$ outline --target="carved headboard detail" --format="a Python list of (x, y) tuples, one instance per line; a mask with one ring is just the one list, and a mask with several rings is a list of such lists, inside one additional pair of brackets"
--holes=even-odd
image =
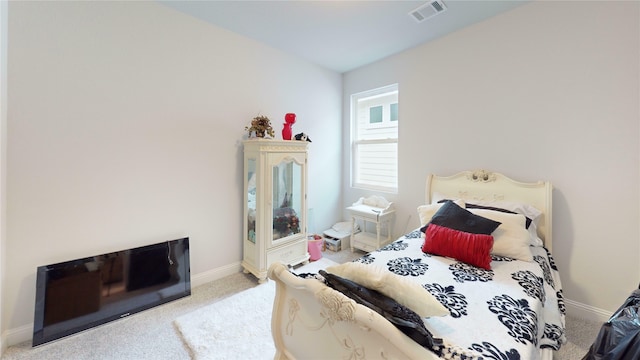
[(496, 181), (496, 177), (495, 174), (482, 169), (479, 169), (469, 173), (467, 176), (471, 181), (484, 182), (491, 182)]

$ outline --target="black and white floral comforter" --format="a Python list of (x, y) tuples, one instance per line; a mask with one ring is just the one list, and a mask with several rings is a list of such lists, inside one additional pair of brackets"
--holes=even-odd
[(540, 359), (540, 347), (558, 350), (565, 341), (565, 308), (559, 274), (552, 257), (544, 247), (531, 247), (535, 262), (527, 262), (504, 257), (492, 256), (491, 270), (483, 270), (452, 259), (423, 253), (421, 249), (424, 235), (417, 230), (403, 236), (394, 242), (355, 261), (382, 266), (396, 274), (413, 278), (437, 298), (450, 312), (450, 316), (428, 318), (424, 320), (426, 327), (437, 337), (442, 338), (447, 346), (443, 351), (443, 358), (460, 359)]

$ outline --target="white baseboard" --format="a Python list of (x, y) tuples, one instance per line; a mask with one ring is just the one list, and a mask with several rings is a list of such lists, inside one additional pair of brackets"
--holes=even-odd
[(240, 272), (242, 269), (240, 262), (237, 262), (217, 268), (201, 273), (195, 275), (191, 277), (191, 282), (192, 288), (214, 281), (233, 274)]
[(578, 318), (588, 320), (594, 321), (599, 323), (603, 323), (609, 320), (612, 314), (612, 312), (588, 305), (575, 301), (569, 299), (565, 299), (566, 310), (568, 315)]
[[(193, 288), (214, 281), (241, 271), (240, 261), (232, 264), (221, 267), (191, 276), (191, 287)], [(24, 325), (17, 328), (9, 329), (2, 334), (2, 338), (0, 344), (6, 347), (18, 344), (27, 341), (31, 341), (33, 332), (33, 324), (27, 324), (29, 325)], [(1, 348), (0, 354), (4, 353), (5, 348)]]
[(31, 341), (33, 332), (33, 324), (25, 325), (12, 329), (8, 329), (4, 334), (4, 342), (6, 347), (14, 345), (27, 341)]

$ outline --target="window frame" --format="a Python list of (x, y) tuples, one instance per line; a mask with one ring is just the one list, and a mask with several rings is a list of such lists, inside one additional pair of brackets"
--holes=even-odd
[[(397, 83), (381, 87), (352, 94), (350, 97), (350, 124), (351, 128), (350, 151), (351, 186), (354, 188), (398, 194), (398, 144), (399, 114), (397, 120), (391, 120), (391, 111), (392, 105), (399, 106), (399, 87)], [(361, 181), (359, 172), (361, 159), (358, 149), (363, 145), (390, 144), (395, 145), (395, 159), (390, 169), (382, 169), (387, 171), (391, 170), (396, 172), (392, 176), (394, 185), (383, 185), (382, 182), (377, 183), (371, 182)], [(368, 120), (363, 128), (359, 128), (358, 121), (359, 110), (358, 101), (375, 99), (377, 97), (382, 97), (393, 96), (395, 92), (396, 101), (388, 102), (383, 104), (383, 117), (382, 122), (372, 123)], [(381, 129), (395, 128), (395, 137), (368, 139), (359, 139), (361, 131)], [(369, 112), (371, 108), (381, 105), (377, 104), (372, 106), (367, 107)]]

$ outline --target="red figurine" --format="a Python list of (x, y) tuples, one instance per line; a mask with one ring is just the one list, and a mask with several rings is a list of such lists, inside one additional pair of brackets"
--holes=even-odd
[(286, 114), (285, 115), (285, 122), (283, 125), (282, 136), (283, 140), (291, 140), (292, 136), (292, 125), (295, 123), (296, 119), (296, 114), (294, 113), (288, 113)]

